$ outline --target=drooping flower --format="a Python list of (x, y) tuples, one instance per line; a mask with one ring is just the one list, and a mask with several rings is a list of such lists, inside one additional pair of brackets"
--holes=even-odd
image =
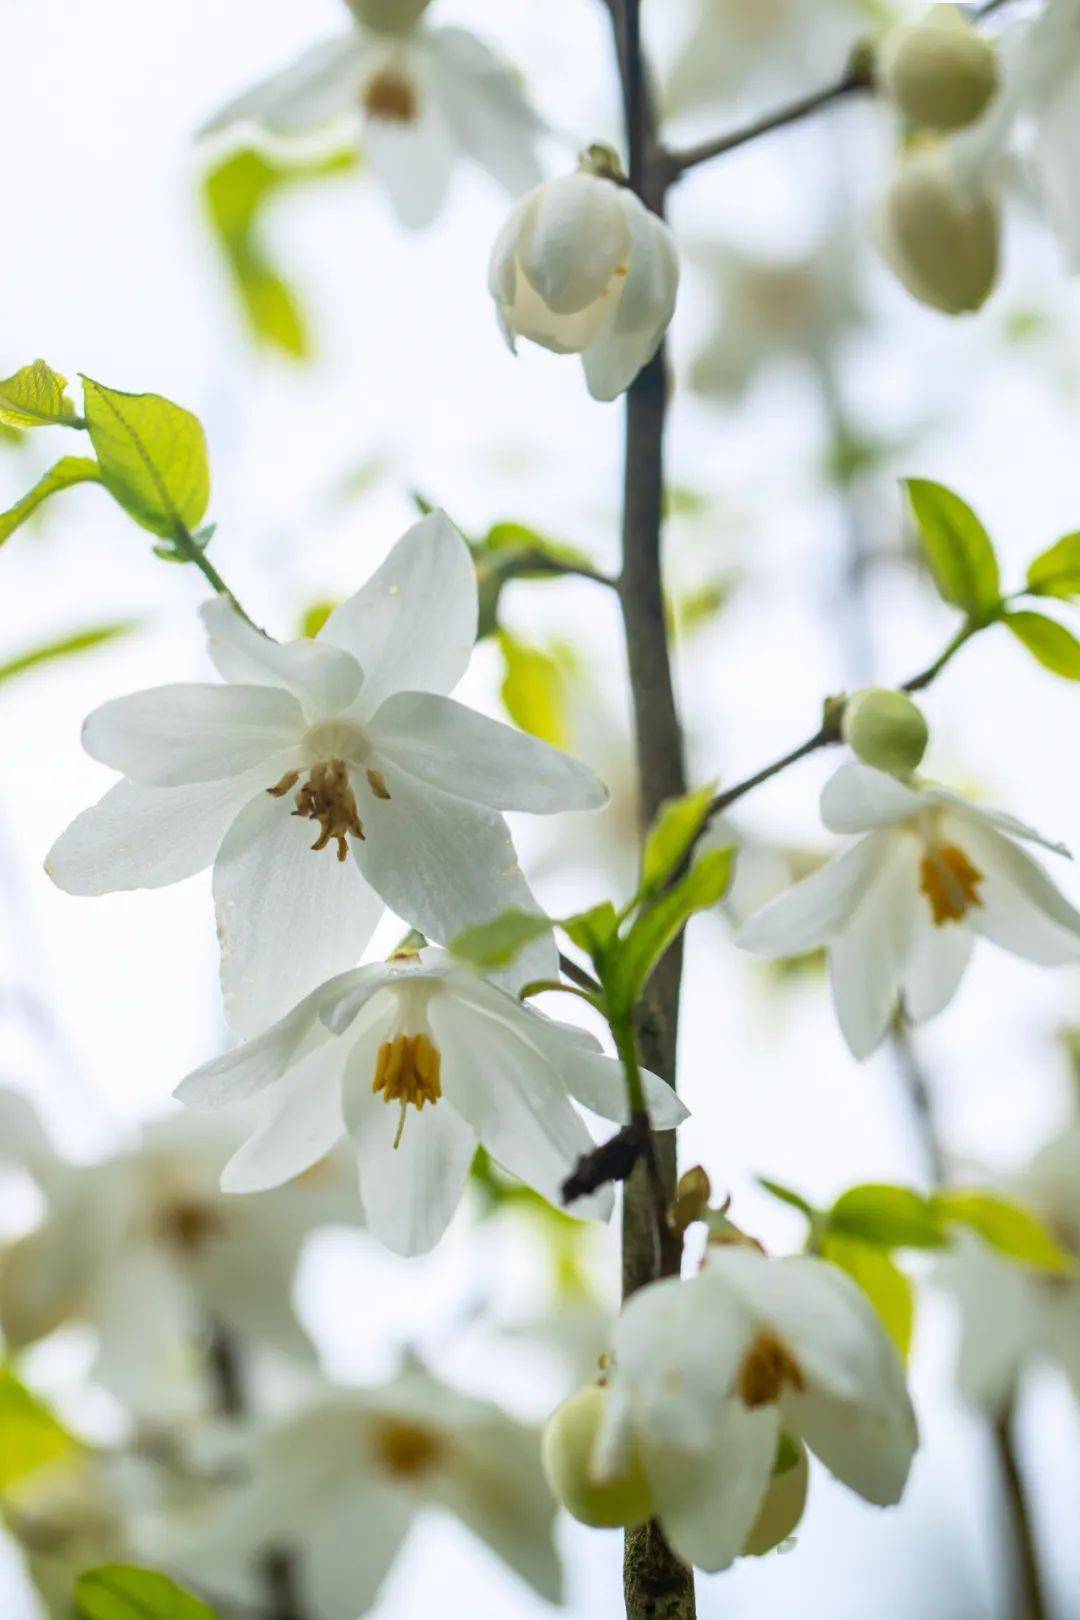
[(542, 173), (535, 148), (545, 129), (513, 69), (471, 32), (457, 27), (429, 28), (423, 20), (427, 0), (347, 0), (356, 20), (354, 29), (312, 47), (295, 62), (246, 92), (212, 117), (202, 133), (213, 133), (248, 123), (279, 137), (302, 135), (327, 125), (360, 124), (364, 155), (386, 187), (400, 222), (413, 229), (429, 225), (443, 208), (455, 160), (470, 157), (515, 197), (538, 182)]
[(561, 1574), (552, 1536), (555, 1508), (540, 1470), (539, 1435), (489, 1402), (459, 1392), (435, 1380), (420, 1367), (412, 1366), (384, 1386), (367, 1389), (320, 1386), (298, 1412), (266, 1428), (254, 1441), (249, 1459), (250, 1483), (214, 1509), (213, 1521), (197, 1550), (190, 1547), (187, 1562), (201, 1566), (208, 1587), (216, 1588), (218, 1564), (232, 1572), (241, 1553), (254, 1569), (271, 1553), (286, 1548), (292, 1553), (300, 1610), (321, 1620), (354, 1620), (369, 1609), (414, 1520), (429, 1511), (450, 1513), (543, 1597), (557, 1603), (561, 1594)]
[[(561, 1183), (593, 1143), (570, 1098), (611, 1120), (627, 1118), (623, 1071), (586, 1032), (554, 1021), (454, 962), (445, 952), (429, 949), (348, 972), (320, 988), (268, 1031), (192, 1073), (177, 1089), (178, 1098), (195, 1108), (214, 1108), (252, 1098), (261, 1113), (255, 1133), (225, 1169), (222, 1185), (229, 1192), (259, 1191), (295, 1177), (348, 1133), (357, 1156), (361, 1202), (371, 1232), (398, 1254), (422, 1254), (438, 1241), (455, 1211), (478, 1143), (502, 1166), (558, 1205)], [(686, 1113), (669, 1087), (649, 1076), (649, 1102), (658, 1127), (671, 1129)], [(612, 1205), (608, 1194), (574, 1204), (574, 1213), (606, 1216)]]
[(590, 1462), (596, 1484), (619, 1475), (635, 1452), (644, 1476), (651, 1505), (675, 1551), (686, 1561), (710, 1572), (725, 1568), (746, 1549), (771, 1483), (784, 1435), (804, 1443), (834, 1475), (871, 1503), (885, 1506), (900, 1500), (917, 1444), (916, 1424), (898, 1355), (867, 1299), (845, 1275), (828, 1263), (808, 1258), (772, 1260), (748, 1247), (710, 1249), (703, 1271), (691, 1280), (668, 1279), (641, 1289), (625, 1307), (615, 1329), (608, 1391)]
[(628, 189), (604, 174), (591, 171), (587, 166), (539, 186), (515, 206), (493, 245), (488, 285), (510, 350), (521, 336), (557, 354), (581, 354), (590, 394), (606, 402), (624, 392), (657, 351), (674, 311), (679, 275), (678, 259), (671, 230)]
[(216, 1327), (230, 1332), (247, 1345), (269, 1346), (294, 1358), (311, 1359), (311, 1345), (292, 1308), (290, 1291), (304, 1238), (317, 1227), (356, 1218), (343, 1160), (328, 1160), (300, 1183), (246, 1202), (228, 1198), (219, 1187), (222, 1168), (236, 1147), (237, 1134), (215, 1123), (182, 1115), (145, 1130), (141, 1144), (101, 1162), (81, 1165), (38, 1154), (31, 1168), (46, 1202), (42, 1222), (0, 1254), (0, 1326), (9, 1349), (15, 1352), (70, 1323), (89, 1325), (98, 1340), (92, 1379), (111, 1391), (135, 1415), (160, 1424), (210, 1411), (215, 1396), (208, 1371), (207, 1348)]
[(829, 952), (833, 998), (842, 1031), (855, 1057), (866, 1058), (882, 1040), (901, 1000), (906, 1017), (917, 1024), (940, 1013), (956, 992), (978, 936), (1024, 959), (1050, 967), (1080, 959), (1080, 915), (1016, 840), (1031, 841), (1066, 857), (1068, 852), (1004, 812), (978, 806), (939, 786), (913, 781), (906, 784), (866, 765), (848, 762), (827, 783), (821, 799), (822, 820), (832, 832), (868, 836), (749, 918), (736, 939), (743, 948), (770, 957), (792, 957), (825, 945)]
[(1041, 1218), (1064, 1252), (1076, 1260), (1078, 1273), (1048, 1272), (1010, 1260), (972, 1236), (939, 1266), (939, 1276), (955, 1296), (960, 1307), (962, 1330), (957, 1377), (962, 1394), (975, 1406), (999, 1416), (1015, 1394), (1024, 1371), (1041, 1360), (1059, 1366), (1080, 1401), (1080, 1122), (1073, 1121), (1057, 1136), (1042, 1147), (1008, 1191)]
[[(60, 887), (77, 895), (170, 884), (213, 864), (225, 1009), (235, 1028), (247, 1033), (264, 1027), (327, 978), (356, 963), (386, 905), (429, 937), (442, 941), (511, 907), (537, 908), (520, 870), (502, 809), (547, 813), (602, 805), (606, 791), (587, 768), (554, 749), (447, 699), (469, 662), (478, 619), (475, 571), (467, 547), (445, 516), (435, 513), (411, 528), (364, 587), (334, 612), (318, 639), (279, 644), (256, 632), (221, 598), (204, 607), (210, 655), (225, 685), (176, 684), (106, 703), (85, 722), (87, 751), (126, 777), (98, 805), (80, 815), (53, 847), (46, 868)], [(525, 977), (548, 976), (554, 969), (554, 946), (543, 940), (519, 959)]]

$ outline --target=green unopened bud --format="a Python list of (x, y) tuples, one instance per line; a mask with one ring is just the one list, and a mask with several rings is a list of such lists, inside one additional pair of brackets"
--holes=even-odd
[(413, 27), (427, 8), (431, 0), (346, 0), (346, 4), (362, 24), (376, 31), (393, 34), (406, 32)]
[(992, 291), (997, 278), (1000, 222), (997, 205), (984, 193), (964, 189), (940, 147), (920, 148), (903, 158), (889, 186), (878, 217), (878, 246), (887, 263), (910, 293), (921, 302), (951, 315), (978, 310)]
[(807, 1500), (809, 1475), (808, 1459), (805, 1446), (796, 1441), (797, 1454), (793, 1462), (779, 1472), (774, 1472), (757, 1517), (742, 1549), (743, 1555), (760, 1557), (771, 1551), (792, 1535), (802, 1518)]
[(950, 132), (966, 127), (981, 116), (996, 92), (1000, 80), (998, 55), (992, 42), (981, 35), (954, 5), (938, 5), (919, 23), (897, 25), (887, 33), (877, 49), (876, 79), (902, 115), (916, 125), (939, 132)]
[(616, 1475), (598, 1482), (593, 1467), (593, 1452), (609, 1391), (603, 1386), (594, 1384), (581, 1389), (555, 1410), (544, 1431), (542, 1441), (543, 1469), (554, 1495), (573, 1517), (594, 1528), (625, 1527), (643, 1523), (652, 1517), (652, 1504), (639, 1453), (633, 1441), (623, 1469)]
[(847, 704), (842, 724), (843, 739), (862, 762), (879, 770), (898, 775), (907, 775), (917, 769), (925, 753), (929, 739), (927, 723), (920, 709), (904, 692), (886, 689), (871, 688), (855, 694)]
[(625, 182), (626, 176), (618, 150), (608, 143), (599, 141), (592, 143), (578, 154), (578, 167), (583, 172), (618, 182)]

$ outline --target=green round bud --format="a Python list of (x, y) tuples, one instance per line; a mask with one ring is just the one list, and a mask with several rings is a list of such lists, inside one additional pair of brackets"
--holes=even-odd
[(898, 775), (906, 775), (918, 768), (930, 740), (927, 723), (920, 709), (904, 692), (872, 687), (856, 694), (846, 704), (841, 727), (843, 739), (862, 762), (879, 770)]
[(375, 31), (392, 34), (408, 32), (418, 21), (431, 0), (345, 0), (361, 24)]
[(807, 1451), (801, 1442), (797, 1442), (798, 1455), (794, 1463), (781, 1473), (774, 1473), (754, 1524), (742, 1549), (742, 1555), (760, 1557), (775, 1549), (793, 1533), (803, 1516), (808, 1493), (809, 1469)]
[(993, 290), (997, 277), (1000, 222), (997, 206), (985, 193), (963, 189), (943, 151), (935, 147), (919, 149), (903, 158), (889, 186), (878, 219), (878, 246), (887, 263), (910, 293), (926, 305), (952, 315), (978, 310)]
[(897, 25), (886, 34), (878, 49), (876, 71), (878, 82), (904, 117), (919, 126), (938, 132), (952, 132), (968, 126), (981, 116), (997, 91), (1000, 82), (999, 61), (995, 47), (952, 5), (936, 6), (923, 22)]
[(652, 1503), (637, 1447), (633, 1442), (624, 1472), (598, 1483), (591, 1474), (592, 1454), (609, 1393), (604, 1386), (594, 1384), (581, 1388), (556, 1410), (546, 1425), (542, 1439), (542, 1460), (544, 1471), (554, 1495), (573, 1517), (594, 1528), (619, 1528), (643, 1523), (653, 1516)]

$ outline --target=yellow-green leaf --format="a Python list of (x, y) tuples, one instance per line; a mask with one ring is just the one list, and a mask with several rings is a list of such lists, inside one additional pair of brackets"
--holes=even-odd
[(450, 943), (450, 951), (456, 957), (482, 970), (494, 969), (510, 964), (527, 944), (551, 930), (553, 922), (545, 916), (512, 907), (489, 922), (471, 927), (457, 935)]
[(568, 937), (595, 962), (599, 962), (605, 958), (618, 933), (619, 921), (618, 915), (612, 902), (605, 901), (565, 919), (560, 923)]
[(83, 482), (101, 482), (101, 473), (98, 463), (91, 458), (64, 457), (51, 468), (28, 493), (6, 511), (0, 514), (0, 546), (51, 496), (60, 491)]
[(202, 426), (193, 414), (159, 395), (121, 393), (84, 378), (84, 396), (87, 424), (100, 464), (101, 477), (112, 495), (141, 526), (163, 538), (174, 538), (199, 527), (209, 503), (210, 479), (206, 444)]
[(1004, 622), (1015, 637), (1029, 650), (1039, 663), (1053, 673), (1070, 680), (1080, 680), (1080, 642), (1073, 633), (1057, 621), (1044, 615), (1028, 611), (1015, 611), (1004, 615)]
[(35, 646), (0, 665), (0, 684), (12, 679), (44, 664), (68, 658), (93, 649), (130, 633), (136, 626), (131, 622), (118, 622), (85, 629)]
[(79, 1576), (75, 1584), (76, 1609), (82, 1620), (218, 1620), (214, 1610), (163, 1574), (140, 1567), (116, 1564), (100, 1566)]
[(1029, 567), (1027, 577), (1029, 586), (1035, 593), (1068, 599), (1080, 596), (1080, 531), (1066, 536), (1034, 560)]
[(710, 784), (664, 804), (646, 838), (641, 862), (640, 895), (647, 899), (656, 893), (668, 882), (683, 863), (706, 820), (715, 792), (714, 784)]
[(935, 1193), (932, 1201), (944, 1220), (965, 1226), (974, 1231), (989, 1245), (1008, 1257), (1048, 1272), (1059, 1274), (1076, 1273), (1076, 1260), (1060, 1246), (1044, 1223), (1030, 1209), (1000, 1194), (968, 1189), (947, 1189)]
[(943, 598), (974, 618), (982, 618), (997, 609), (1001, 596), (1000, 572), (995, 552), (987, 532), (974, 512), (960, 497), (944, 486), (928, 480), (908, 479), (906, 485), (932, 574)]
[(81, 1449), (79, 1442), (65, 1428), (46, 1405), (21, 1382), (9, 1368), (0, 1366), (0, 1496), (40, 1470), (75, 1457)]
[(0, 382), (0, 423), (18, 429), (55, 425), (82, 426), (80, 420), (66, 392), (67, 380), (54, 371), (42, 360), (38, 360)]
[(936, 1248), (943, 1246), (946, 1236), (940, 1216), (930, 1200), (909, 1188), (880, 1184), (867, 1184), (850, 1189), (837, 1200), (827, 1218), (828, 1231), (886, 1249), (909, 1247)]
[(654, 968), (694, 914), (718, 904), (728, 889), (734, 867), (735, 850), (727, 848), (702, 855), (681, 879), (654, 901), (646, 905), (636, 918), (618, 954), (609, 989), (614, 1007), (629, 1010), (635, 1004)]
[(498, 633), (498, 641), (504, 664), (504, 675), (501, 687), (501, 697), (509, 715), (521, 729), (557, 747), (565, 749), (569, 744), (569, 725), (565, 675), (558, 661), (549, 653), (540, 648), (526, 644), (502, 628)]
[(821, 1251), (823, 1258), (838, 1266), (854, 1281), (870, 1301), (902, 1358), (907, 1361), (913, 1338), (915, 1315), (915, 1292), (911, 1281), (882, 1249), (839, 1234), (826, 1236)]

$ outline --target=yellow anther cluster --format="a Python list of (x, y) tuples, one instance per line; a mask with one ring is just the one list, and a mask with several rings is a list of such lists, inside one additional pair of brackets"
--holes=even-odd
[(777, 1402), (786, 1384), (798, 1392), (804, 1388), (804, 1377), (801, 1367), (783, 1341), (772, 1332), (761, 1332), (745, 1355), (739, 1370), (737, 1387), (739, 1396), (744, 1405), (752, 1409)]
[[(311, 847), (315, 852), (326, 848), (332, 839), (336, 841), (338, 858), (342, 863), (348, 858), (348, 835), (363, 840), (365, 835), (356, 800), (350, 784), (348, 769), (344, 761), (336, 758), (314, 766), (296, 796), (294, 815), (314, 820), (321, 826), (320, 836)], [(290, 771), (274, 786), (267, 790), (273, 797), (283, 797), (292, 790), (300, 779), (300, 771)]]
[(392, 68), (385, 68), (370, 79), (365, 86), (362, 99), (363, 109), (369, 117), (393, 123), (411, 124), (418, 119), (418, 100), (415, 87), (407, 77)]
[(441, 1098), (441, 1055), (426, 1034), (402, 1035), (380, 1046), (372, 1089), (376, 1093), (382, 1092), (385, 1102), (400, 1102), (401, 1118), (394, 1143), (395, 1148), (399, 1145), (404, 1127), (406, 1107), (411, 1104), (421, 1111), (428, 1101), (433, 1105)]
[(397, 1477), (414, 1478), (430, 1470), (442, 1458), (445, 1442), (440, 1434), (412, 1420), (387, 1416), (378, 1421), (374, 1435), (374, 1445), (377, 1459), (389, 1473)]
[(970, 861), (961, 849), (953, 845), (941, 845), (933, 848), (922, 861), (920, 867), (920, 888), (930, 902), (935, 926), (962, 921), (970, 909), (982, 906), (978, 888), (985, 880), (983, 875)]

